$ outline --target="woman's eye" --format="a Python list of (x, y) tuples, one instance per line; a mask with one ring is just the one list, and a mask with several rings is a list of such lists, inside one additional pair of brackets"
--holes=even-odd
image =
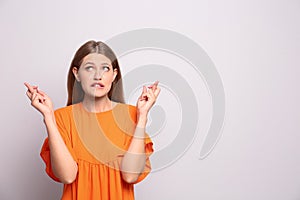
[(111, 69), (107, 66), (104, 66), (103, 69), (105, 71), (109, 71)]
[(93, 70), (93, 66), (87, 66), (85, 69), (88, 71), (92, 71)]

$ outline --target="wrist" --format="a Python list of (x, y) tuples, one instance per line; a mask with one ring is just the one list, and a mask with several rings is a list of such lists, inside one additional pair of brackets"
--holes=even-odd
[(144, 128), (146, 127), (147, 121), (147, 116), (145, 115), (139, 115), (137, 119), (137, 127)]
[(48, 112), (43, 114), (44, 119), (44, 123), (55, 122), (55, 119), (54, 112), (52, 111)]

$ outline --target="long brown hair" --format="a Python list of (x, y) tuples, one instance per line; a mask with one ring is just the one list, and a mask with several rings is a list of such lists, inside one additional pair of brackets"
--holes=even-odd
[(104, 43), (100, 41), (96, 42), (96, 41), (91, 40), (82, 45), (77, 51), (71, 63), (70, 68), (68, 74), (67, 86), (68, 90), (68, 95), (67, 106), (78, 103), (82, 101), (84, 96), (84, 91), (83, 91), (80, 83), (76, 81), (75, 77), (72, 70), (74, 66), (79, 69), (84, 57), (92, 53), (98, 53), (103, 55), (110, 59), (113, 69), (117, 69), (117, 75), (115, 79), (112, 84), (111, 88), (108, 94), (109, 99), (116, 102), (125, 103), (123, 89), (122, 78), (120, 68), (116, 56), (110, 47)]

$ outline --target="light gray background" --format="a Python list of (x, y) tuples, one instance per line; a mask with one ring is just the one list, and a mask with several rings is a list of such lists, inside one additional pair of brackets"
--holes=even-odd
[[(156, 0), (146, 1), (68, 1), (0, 0), (0, 7), (1, 103), (0, 200), (44, 200), (59, 199), (61, 192), (61, 185), (50, 180), (44, 172), (44, 165), (39, 156), (40, 147), (46, 135), (41, 116), (31, 108), (25, 94), (24, 80), (37, 85), (51, 96), (56, 108), (64, 106), (66, 101), (66, 76), (68, 67), (76, 49), (87, 40), (92, 39), (104, 41), (123, 32), (146, 27), (168, 29), (183, 34), (198, 43), (207, 53), (214, 62), (223, 82), (226, 96), (226, 118), (222, 136), (212, 153), (204, 160), (198, 160), (202, 143), (208, 128), (212, 112), (208, 93), (202, 80), (186, 67), (187, 71), (183, 70), (174, 57), (158, 52), (139, 51), (120, 60), (124, 75), (140, 65), (153, 62), (168, 65), (186, 76), (197, 97), (201, 112), (199, 116), (199, 132), (191, 147), (184, 156), (167, 168), (153, 173), (145, 180), (136, 186), (136, 199), (145, 200), (190, 199), (225, 200), (300, 200), (300, 133), (300, 105), (299, 85), (300, 63), (299, 57), (300, 47), (300, 0), (237, 1), (239, 0), (219, 1), (160, 1)], [(167, 116), (166, 128), (158, 136), (153, 138), (156, 150), (166, 147), (176, 136), (180, 119), (176, 114)], [(164, 88), (157, 103), (162, 106), (167, 105), (180, 113), (180, 108), (176, 102), (176, 97)], [(129, 101), (134, 103), (134, 93)]]

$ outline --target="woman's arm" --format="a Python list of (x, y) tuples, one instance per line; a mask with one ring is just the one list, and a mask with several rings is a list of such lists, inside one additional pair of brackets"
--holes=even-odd
[(122, 176), (125, 181), (129, 183), (132, 183), (136, 181), (143, 170), (146, 162), (145, 147), (144, 139), (145, 137), (145, 128), (147, 120), (148, 119), (143, 117), (139, 119), (132, 139), (129, 147), (122, 160), (121, 170), (122, 172)]
[(125, 181), (129, 183), (134, 183), (138, 178), (140, 174), (143, 170), (145, 166), (146, 161), (145, 148), (145, 144), (144, 140), (146, 136), (145, 132), (145, 128), (147, 123), (147, 116), (149, 111), (152, 107), (156, 100), (159, 94), (161, 88), (157, 87), (158, 83), (157, 80), (155, 83), (148, 87), (148, 91), (144, 85), (143, 91), (137, 102), (137, 123), (135, 131), (129, 147), (122, 160), (121, 166), (122, 176)]
[(76, 178), (78, 169), (77, 165), (72, 156), (68, 150), (58, 130), (55, 119), (52, 102), (50, 98), (43, 92), (39, 90), (36, 86), (32, 86), (26, 82), (25, 85), (28, 89), (26, 93), (28, 97), (31, 101), (31, 105), (39, 111), (43, 116), (48, 135), (48, 140), (50, 151), (51, 166), (54, 174), (61, 182), (65, 184), (69, 184), (73, 182)]
[(57, 128), (54, 115), (49, 113), (44, 116), (44, 122), (47, 130), (48, 136), (48, 145), (49, 143), (51, 162), (52, 170), (54, 174), (61, 182), (65, 184), (69, 184), (73, 182), (76, 178), (78, 169), (78, 167), (72, 156), (66, 146)]

